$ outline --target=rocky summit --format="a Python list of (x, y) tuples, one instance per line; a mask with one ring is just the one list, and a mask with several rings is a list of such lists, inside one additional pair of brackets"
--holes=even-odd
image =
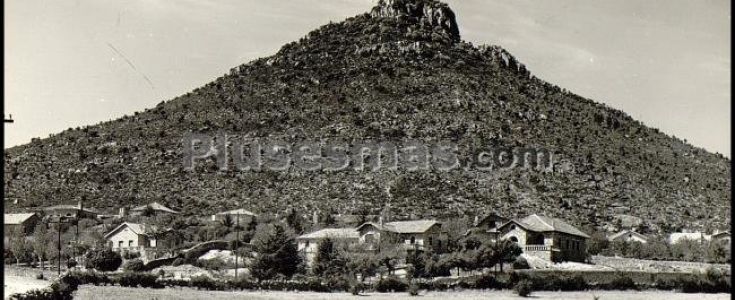
[[(494, 213), (512, 218), (537, 213), (568, 220), (575, 225), (606, 228), (627, 215), (641, 220), (641, 230), (671, 232), (682, 228), (709, 229), (730, 225), (730, 160), (646, 126), (623, 112), (585, 98), (533, 76), (517, 59), (499, 46), (477, 46), (461, 40), (455, 15), (447, 5), (437, 1), (383, 1), (366, 13), (316, 29), (298, 41), (285, 45), (277, 54), (233, 67), (228, 73), (206, 85), (149, 109), (107, 122), (81, 128), (72, 128), (44, 139), (34, 139), (28, 144), (5, 150), (5, 210), (73, 203), (83, 199), (86, 206), (114, 213), (122, 205), (140, 205), (155, 201), (181, 210), (184, 215), (195, 216), (242, 207), (262, 213), (276, 213), (292, 208), (307, 214), (317, 211), (339, 214), (377, 214), (389, 207), (395, 219), (414, 217), (446, 218)], [(464, 169), (447, 172), (394, 170), (322, 172), (217, 170), (214, 160), (200, 162), (194, 171), (184, 169), (182, 138), (189, 132), (206, 133), (227, 132), (250, 137), (266, 137), (297, 141), (329, 138), (345, 140), (449, 140), (457, 145), (462, 158), (473, 149), (493, 147), (545, 149), (553, 153), (554, 167), (541, 171), (523, 168), (486, 170)]]

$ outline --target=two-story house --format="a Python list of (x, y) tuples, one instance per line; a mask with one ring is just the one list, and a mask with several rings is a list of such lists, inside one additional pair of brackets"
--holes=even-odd
[(358, 231), (353, 228), (331, 228), (327, 229), (324, 229), (297, 237), (297, 244), (298, 250), (303, 256), (308, 267), (312, 267), (321, 242), (327, 239), (331, 240), (335, 247), (347, 249), (351, 245), (358, 243), (360, 237)]
[(591, 237), (573, 226), (559, 219), (541, 216), (535, 214), (522, 219), (515, 219), (507, 222), (498, 229), (500, 233), (500, 238), (504, 240), (509, 240), (517, 243), (525, 253), (532, 256), (539, 257), (552, 262), (571, 261), (583, 262), (587, 259), (586, 248), (587, 240)]
[(434, 220), (418, 220), (416, 221), (400, 221), (384, 223), (375, 223), (369, 222), (361, 225), (356, 229), (360, 236), (359, 241), (366, 246), (366, 250), (380, 250), (380, 242), (398, 243), (405, 250), (426, 250), (430, 249), (436, 252), (443, 252), (446, 246), (447, 240), (447, 235), (442, 229), (442, 224)]

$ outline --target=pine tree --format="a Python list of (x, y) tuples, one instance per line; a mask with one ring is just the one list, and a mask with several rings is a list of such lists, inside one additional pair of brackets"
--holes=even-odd
[(251, 268), (252, 275), (260, 280), (271, 279), (281, 275), (289, 278), (295, 274), (301, 261), (294, 239), (285, 229), (281, 224), (274, 224), (264, 231), (258, 232), (253, 239), (252, 243), (257, 255), (253, 261)]
[(312, 270), (315, 275), (325, 276), (329, 276), (337, 274), (342, 274), (346, 272), (346, 268), (347, 262), (343, 254), (337, 248), (333, 241), (329, 238), (320, 241)]

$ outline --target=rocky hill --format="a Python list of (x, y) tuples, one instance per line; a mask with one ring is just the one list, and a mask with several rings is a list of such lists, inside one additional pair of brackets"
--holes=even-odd
[[(535, 77), (508, 52), (497, 46), (476, 46), (461, 40), (454, 12), (445, 4), (431, 0), (382, 1), (370, 12), (321, 27), (296, 42), (285, 45), (277, 54), (235, 67), (231, 72), (200, 88), (146, 110), (116, 120), (82, 128), (71, 128), (53, 136), (5, 150), (5, 209), (72, 203), (84, 198), (88, 206), (113, 211), (122, 204), (137, 205), (154, 201), (180, 208), (187, 215), (198, 215), (240, 206), (263, 213), (276, 212), (292, 207), (305, 212), (333, 210), (339, 213), (376, 213), (389, 204), (395, 218), (412, 216), (441, 218), (494, 212), (511, 217), (537, 213), (560, 217), (578, 225), (608, 226), (620, 214), (640, 217), (651, 230), (671, 231), (683, 227), (698, 229), (730, 225), (730, 159), (692, 146), (632, 119), (625, 113), (571, 93)], [(426, 171), (261, 172), (217, 171), (212, 162), (192, 172), (184, 170), (182, 140), (185, 133), (218, 131), (297, 140), (334, 137), (346, 140), (377, 139), (451, 140), (460, 145), (460, 152), (475, 147), (541, 147), (554, 152), (554, 170), (543, 172), (518, 168), (491, 171), (459, 170), (448, 172)]]

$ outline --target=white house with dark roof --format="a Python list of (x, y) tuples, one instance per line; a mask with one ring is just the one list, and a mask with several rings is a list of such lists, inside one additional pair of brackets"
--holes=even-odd
[(447, 234), (442, 231), (442, 224), (434, 220), (418, 220), (416, 221), (400, 221), (384, 223), (375, 223), (369, 222), (361, 225), (357, 229), (360, 235), (360, 243), (366, 245), (368, 250), (379, 250), (380, 242), (388, 240), (395, 243), (401, 244), (405, 250), (424, 250), (431, 249), (437, 252), (441, 252), (445, 249), (447, 240)]
[(139, 253), (144, 261), (157, 258), (157, 251), (155, 251), (158, 246), (159, 242), (153, 234), (156, 228), (144, 224), (140, 224), (125, 222), (108, 232), (104, 237), (106, 244), (111, 250), (122, 253)]
[(648, 237), (639, 233), (632, 231), (628, 230), (625, 230), (609, 236), (608, 239), (611, 242), (621, 241), (624, 242), (637, 242), (645, 244), (648, 243)]
[(353, 228), (329, 228), (320, 230), (307, 234), (302, 235), (296, 238), (298, 250), (303, 255), (308, 267), (313, 265), (320, 243), (326, 239), (330, 239), (336, 247), (340, 247), (345, 248), (350, 246), (359, 242), (360, 236), (357, 230)]
[(586, 242), (591, 237), (575, 227), (559, 219), (541, 216), (535, 214), (522, 219), (515, 219), (507, 222), (498, 229), (499, 230), (501, 239), (516, 242), (526, 254), (533, 256), (542, 258), (552, 262), (565, 261), (575, 261), (582, 262), (586, 260)]

